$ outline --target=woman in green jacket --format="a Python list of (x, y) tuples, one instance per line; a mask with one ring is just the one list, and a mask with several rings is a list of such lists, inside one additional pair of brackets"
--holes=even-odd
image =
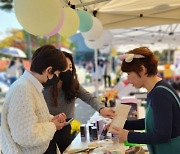
[[(127, 73), (129, 82), (135, 87), (139, 88), (143, 87), (147, 89), (148, 94), (147, 95), (147, 107), (145, 119), (141, 119), (133, 121), (126, 121), (124, 128), (114, 127), (111, 132), (116, 135), (121, 139), (132, 143), (147, 144), (150, 154), (180, 154), (180, 99), (176, 91), (167, 83), (161, 78), (157, 76), (157, 68), (158, 62), (154, 55), (148, 48), (144, 47), (140, 47), (132, 50), (123, 55), (120, 56), (120, 58), (123, 62), (121, 67), (122, 71)], [(127, 130), (144, 130), (145, 128), (145, 132), (132, 132)]]

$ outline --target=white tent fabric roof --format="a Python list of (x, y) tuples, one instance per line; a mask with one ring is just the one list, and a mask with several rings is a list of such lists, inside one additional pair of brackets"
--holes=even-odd
[[(108, 0), (105, 2), (97, 3), (102, 0), (96, 0), (96, 4), (89, 5), (84, 7), (90, 12), (93, 12), (95, 9), (97, 12), (97, 16), (103, 24), (104, 28), (107, 29), (121, 28), (136, 27), (148, 26), (157, 25), (167, 24), (178, 23), (180, 22), (180, 0), (162, 0), (164, 1), (156, 0)], [(70, 3), (76, 5), (81, 3), (81, 2), (85, 4), (85, 3), (93, 1), (94, 0), (70, 0)]]
[(104, 6), (99, 9), (99, 16), (97, 12), (97, 17), (101, 20), (105, 28), (124, 28), (131, 27), (150, 26), (154, 25), (167, 24), (176, 23), (180, 22), (180, 15), (179, 17), (180, 11), (180, 1), (176, 0), (162, 0), (164, 1), (156, 0), (112, 0)]
[[(180, 41), (178, 26), (174, 25), (169, 28), (159, 27), (153, 27), (155, 26), (169, 24), (175, 24), (180, 23), (180, 0), (106, 0), (106, 2), (101, 2), (104, 0), (95, 0), (93, 1), (97, 3), (83, 7), (88, 10), (87, 11), (95, 14), (98, 19), (102, 22), (104, 29), (110, 30), (114, 35), (112, 43), (113, 43), (113, 46), (117, 46), (117, 49), (122, 52), (125, 52), (132, 49), (136, 46), (146, 46), (153, 50), (152, 46), (156, 46), (162, 49), (166, 46), (166, 50), (171, 43), (177, 46), (179, 39)], [(83, 3), (91, 2), (94, 0), (71, 0), (70, 1), (71, 4), (77, 5)], [(96, 93), (98, 93), (98, 83), (96, 89)], [(67, 2), (70, 0), (63, 0)], [(167, 30), (171, 28), (170, 32)], [(97, 13), (94, 12), (97, 11)]]
[(180, 25), (178, 24), (174, 24), (170, 25), (166, 25), (154, 26), (141, 27), (118, 29), (112, 29), (111, 32), (112, 32), (114, 37), (112, 42), (113, 46), (122, 46), (122, 48), (126, 48), (125, 45), (130, 47), (139, 46), (147, 46), (154, 49), (159, 50), (167, 49), (172, 48), (177, 48), (180, 44)]
[(177, 23), (180, 23), (180, 0), (162, 0), (164, 1), (156, 0), (104, 0), (104, 2), (100, 2), (101, 0), (70, 0), (70, 3), (78, 6), (80, 3), (85, 4), (89, 2), (97, 2), (97, 3), (79, 8), (77, 9), (87, 9), (87, 11), (93, 13), (96, 9), (97, 13), (96, 16), (102, 23), (104, 28), (109, 30), (113, 33), (113, 37), (112, 46), (118, 46), (118, 48), (125, 48), (137, 46), (147, 46), (156, 49), (160, 49), (175, 48), (180, 45), (180, 25)]

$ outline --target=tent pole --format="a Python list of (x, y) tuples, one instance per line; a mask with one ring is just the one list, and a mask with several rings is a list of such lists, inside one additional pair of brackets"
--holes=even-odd
[(96, 48), (94, 51), (95, 67), (95, 94), (97, 98), (98, 96), (99, 85), (98, 82), (98, 62), (97, 64), (98, 58), (98, 51)]
[(168, 50), (167, 59), (167, 63), (170, 64), (171, 62), (171, 51), (169, 43), (168, 45)]
[(28, 59), (31, 63), (32, 54), (32, 50), (31, 39), (31, 34), (29, 33), (27, 33), (27, 43), (28, 55)]

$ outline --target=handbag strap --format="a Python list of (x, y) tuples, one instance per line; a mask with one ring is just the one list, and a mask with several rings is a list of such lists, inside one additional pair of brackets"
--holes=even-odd
[(158, 87), (166, 89), (168, 91), (173, 95), (177, 102), (180, 108), (180, 102), (178, 98), (173, 91), (169, 88), (165, 86), (160, 85), (160, 86), (155, 87), (158, 88)]

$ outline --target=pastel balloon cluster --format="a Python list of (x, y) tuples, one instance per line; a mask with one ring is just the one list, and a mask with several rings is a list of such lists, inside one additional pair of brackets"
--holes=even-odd
[(85, 32), (80, 30), (83, 37), (84, 37), (86, 46), (92, 49), (101, 49), (106, 48), (111, 44), (113, 37), (112, 33), (111, 32), (107, 30), (103, 30), (103, 26), (99, 19), (95, 17), (91, 16), (92, 18), (92, 26), (89, 30)]
[(58, 33), (63, 36), (65, 37), (69, 37), (73, 35), (79, 30), (82, 34), (85, 40), (85, 42), (88, 47), (93, 49), (104, 48), (110, 44), (112, 40), (112, 34), (108, 31), (104, 31), (103, 28), (102, 24), (98, 18), (94, 17), (89, 13), (87, 11), (81, 10), (76, 10), (69, 7), (63, 7), (62, 1), (58, 0), (14, 0), (14, 7), (16, 16), (19, 22), (23, 27), (25, 30), (31, 34), (38, 36), (45, 36), (49, 37)]
[(63, 36), (68, 37), (74, 35), (77, 31), (78, 30), (81, 32), (85, 33), (91, 30), (93, 25), (93, 20), (91, 15), (87, 12), (82, 10), (78, 10), (72, 9), (69, 7), (63, 7), (62, 2), (59, 0), (14, 0), (14, 7), (16, 16), (19, 22), (23, 27), (25, 30), (31, 34), (38, 36), (46, 36), (48, 37), (54, 35), (58, 33)]
[(103, 26), (99, 19), (91, 15), (84, 11), (78, 11), (79, 16), (80, 20), (80, 27), (79, 29), (83, 37), (84, 37), (85, 43), (87, 46), (88, 47), (92, 49), (98, 49), (107, 47), (111, 42), (113, 37), (111, 32), (109, 31), (105, 31), (103, 30)]

